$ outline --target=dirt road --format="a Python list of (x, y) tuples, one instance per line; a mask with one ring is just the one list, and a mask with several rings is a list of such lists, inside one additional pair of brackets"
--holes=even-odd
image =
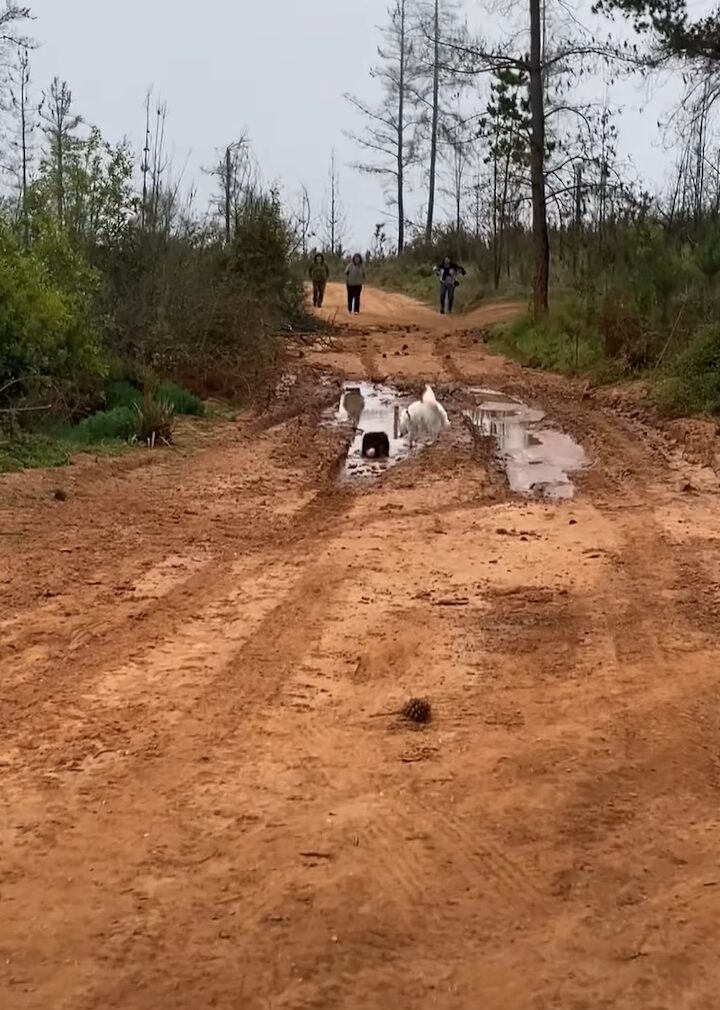
[[(425, 1010), (715, 1010), (720, 986), (720, 660), (720, 513), (715, 474), (690, 465), (661, 435), (612, 413), (565, 381), (528, 373), (488, 355), (477, 329), (501, 307), (449, 322), (397, 296), (366, 291), (366, 312), (325, 349), (305, 354), (304, 364), (328, 373), (446, 384), (453, 430), (438, 445), (362, 489), (336, 485), (340, 435), (320, 428), (307, 372), (272, 416), (193, 428), (174, 451), (0, 479), (0, 1005), (5, 1010), (286, 1010)], [(573, 502), (553, 503), (512, 497), (492, 467), (473, 455), (450, 394), (453, 384), (487, 381), (526, 396), (583, 443), (592, 461)], [(436, 718), (424, 731), (377, 716), (416, 694), (430, 696)], [(331, 288), (328, 313), (341, 306), (342, 289)], [(57, 503), (50, 492), (61, 482), (69, 500)]]

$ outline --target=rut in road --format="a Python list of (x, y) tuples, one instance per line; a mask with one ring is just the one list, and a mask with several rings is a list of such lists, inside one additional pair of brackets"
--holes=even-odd
[[(276, 1007), (375, 1010), (379, 1006), (487, 1010), (714, 1006), (719, 971), (705, 952), (717, 946), (720, 894), (717, 886), (718, 680), (720, 514), (715, 476), (688, 463), (657, 434), (611, 413), (566, 380), (528, 373), (487, 352), (483, 326), (519, 309), (493, 305), (450, 321), (404, 297), (366, 290), (361, 317), (342, 324), (329, 349), (305, 352), (304, 365), (347, 380), (389, 375), (406, 389), (437, 385), (457, 422), (462, 384), (493, 386), (539, 404), (585, 447), (593, 461), (571, 502), (513, 497), (458, 423), (438, 444), (363, 486), (337, 487), (332, 468), (344, 450), (343, 438), (320, 424), (325, 388), (306, 399), (306, 384), (275, 414), (206, 430), (200, 446), (185, 455), (162, 452), (71, 468), (66, 503), (50, 501), (48, 473), (14, 475), (0, 481), (0, 552), (4, 599), (1, 640), (0, 1001), (10, 1010), (133, 1010)], [(420, 730), (372, 714), (397, 709), (412, 694), (432, 699), (434, 720)], [(325, 300), (329, 317), (342, 305), (343, 289), (330, 285)]]

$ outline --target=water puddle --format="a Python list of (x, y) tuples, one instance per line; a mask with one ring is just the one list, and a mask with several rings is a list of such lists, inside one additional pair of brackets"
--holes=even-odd
[(328, 419), (331, 423), (352, 424), (356, 430), (349, 449), (342, 474), (343, 478), (362, 479), (377, 477), (390, 467), (410, 457), (412, 453), (406, 440), (398, 435), (400, 414), (407, 402), (398, 391), (388, 386), (365, 382), (349, 382), (344, 385), (339, 408)]
[[(518, 493), (550, 498), (572, 498), (576, 490), (570, 476), (588, 463), (583, 448), (565, 434), (544, 424), (545, 413), (499, 391), (478, 387), (465, 388), (477, 405), (465, 413), (479, 433), (494, 438), (511, 489)], [(411, 450), (407, 441), (399, 435), (400, 414), (412, 398), (387, 385), (365, 382), (345, 382), (339, 407), (325, 413), (325, 423), (332, 425), (352, 425), (354, 433), (341, 474), (341, 480), (376, 479), (389, 468), (409, 458), (421, 448), (419, 444)]]
[(515, 492), (551, 498), (572, 498), (576, 489), (569, 475), (588, 465), (584, 449), (566, 434), (543, 425), (545, 416), (543, 411), (529, 407), (521, 401), (498, 391), (472, 387), (469, 391), (477, 401), (475, 408), (466, 412), (473, 425), (482, 435), (494, 438), (497, 444), (499, 455), (511, 488)]

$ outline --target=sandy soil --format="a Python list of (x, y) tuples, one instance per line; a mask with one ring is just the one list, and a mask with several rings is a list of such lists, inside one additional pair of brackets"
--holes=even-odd
[[(367, 290), (364, 313), (322, 350), (305, 351), (303, 377), (274, 416), (192, 427), (175, 451), (77, 463), (67, 471), (13, 475), (0, 480), (0, 993), (3, 1010), (287, 1010), (417, 1010), (714, 1010), (718, 1005), (720, 920), (720, 663), (720, 514), (717, 478), (653, 429), (608, 409), (573, 383), (526, 372), (489, 355), (479, 335), (484, 322), (515, 309), (497, 306), (451, 322), (398, 296)], [(573, 502), (558, 504), (513, 498), (492, 466), (475, 456), (459, 423), (438, 445), (363, 490), (336, 486), (341, 437), (321, 429), (308, 387), (321, 373), (437, 382), (457, 422), (452, 392), (460, 383), (490, 381), (546, 407), (552, 418), (582, 441), (593, 461)], [(429, 695), (436, 718), (422, 731), (385, 716), (411, 695)], [(341, 288), (330, 288), (327, 313), (343, 323)], [(69, 492), (66, 503), (51, 499), (59, 483)]]

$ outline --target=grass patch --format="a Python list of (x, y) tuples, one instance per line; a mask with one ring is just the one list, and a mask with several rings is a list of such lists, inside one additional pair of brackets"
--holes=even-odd
[(168, 404), (176, 415), (183, 416), (205, 416), (205, 404), (200, 398), (185, 388), (175, 383), (169, 382), (161, 382), (154, 397), (159, 401)]
[[(170, 381), (162, 381), (154, 392), (155, 398), (159, 401), (169, 404), (176, 415), (183, 416), (204, 416), (206, 408), (204, 403), (200, 398), (184, 387)], [(106, 390), (106, 399), (108, 412), (122, 408), (133, 408), (142, 406), (143, 400), (143, 390), (138, 386), (126, 380), (115, 380), (108, 383)]]
[(529, 367), (544, 369), (570, 375), (575, 375), (599, 371), (609, 365), (604, 356), (603, 340), (599, 332), (583, 320), (571, 307), (556, 310), (542, 323), (534, 323), (527, 316), (494, 330), (494, 339), (500, 350)]
[(166, 382), (159, 385), (154, 395), (146, 395), (130, 382), (116, 381), (108, 384), (106, 395), (108, 409), (94, 413), (73, 426), (49, 417), (40, 420), (31, 428), (16, 428), (6, 433), (0, 429), (0, 473), (29, 468), (59, 467), (69, 463), (73, 455), (83, 451), (91, 451), (97, 454), (116, 454), (127, 450), (132, 443), (146, 444), (167, 443), (171, 441), (177, 414), (199, 416), (205, 415), (205, 404), (191, 392), (174, 383)]
[(74, 438), (78, 444), (88, 444), (107, 441), (121, 441), (128, 442), (139, 435), (137, 408), (142, 401), (141, 397), (137, 402), (127, 406), (117, 406), (107, 411), (98, 412), (83, 420), (72, 431)]
[[(410, 265), (396, 260), (389, 260), (383, 263), (372, 264), (369, 279), (369, 284), (408, 295), (439, 310), (440, 284), (431, 264)], [(456, 291), (454, 309), (456, 313), (466, 312), (485, 302), (496, 298), (496, 293), (488, 290), (486, 285), (473, 266), (467, 266), (467, 276), (459, 278), (460, 284)]]
[(7, 439), (0, 430), (0, 474), (31, 468), (53, 468), (67, 465), (78, 452), (91, 451), (98, 455), (117, 455), (129, 450), (129, 442), (116, 439), (91, 440), (76, 427), (57, 425), (45, 431), (24, 432)]
[(659, 406), (667, 413), (676, 416), (691, 414), (720, 414), (720, 324), (713, 323), (702, 327), (696, 332), (684, 349), (671, 360), (655, 383), (654, 397)]

